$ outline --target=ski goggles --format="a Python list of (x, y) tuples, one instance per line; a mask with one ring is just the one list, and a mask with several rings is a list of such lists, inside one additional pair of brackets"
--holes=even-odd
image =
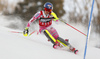
[(51, 12), (52, 10), (53, 9), (44, 8), (45, 11)]

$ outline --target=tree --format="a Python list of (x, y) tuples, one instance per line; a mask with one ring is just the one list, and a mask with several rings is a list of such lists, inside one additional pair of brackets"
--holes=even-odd
[(19, 15), (23, 18), (25, 19), (23, 20), (28, 20), (38, 11), (42, 10), (45, 3), (47, 2), (51, 2), (53, 5), (53, 10), (58, 16), (59, 17), (64, 16), (62, 15), (66, 12), (63, 10), (63, 0), (47, 0), (49, 1), (45, 0), (26, 0), (22, 3), (18, 3), (18, 5), (15, 10), (14, 14)]

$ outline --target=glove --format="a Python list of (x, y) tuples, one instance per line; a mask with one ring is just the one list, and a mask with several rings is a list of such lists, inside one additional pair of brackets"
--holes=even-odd
[(23, 32), (24, 37), (25, 36), (28, 36), (29, 30), (29, 29), (30, 28), (26, 27)]

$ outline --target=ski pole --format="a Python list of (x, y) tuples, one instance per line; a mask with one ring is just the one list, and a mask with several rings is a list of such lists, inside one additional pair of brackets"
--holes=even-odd
[(61, 21), (72, 28), (84, 35), (87, 36), (87, 35), (82, 32), (74, 27), (67, 23), (62, 20), (59, 21)]
[[(27, 36), (31, 36), (33, 33), (37, 32), (37, 35), (40, 33), (36, 30), (32, 32)], [(24, 32), (13, 31), (9, 31), (12, 33), (21, 33), (22, 34)]]
[(33, 33), (37, 32), (37, 35), (40, 33), (36, 30), (29, 34), (30, 37)]
[(16, 33), (23, 33), (23, 32), (11, 31), (9, 32)]

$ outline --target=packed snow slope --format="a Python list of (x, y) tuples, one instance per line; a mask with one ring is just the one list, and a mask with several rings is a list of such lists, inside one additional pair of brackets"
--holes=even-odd
[[(55, 24), (53, 24), (54, 26), (57, 30), (60, 36), (61, 37), (65, 39), (67, 38), (69, 39), (69, 43), (77, 49), (79, 50), (79, 53), (76, 55), (73, 53), (66, 50), (60, 49), (53, 49), (52, 47), (52, 43), (47, 41), (47, 39), (44, 35), (38, 34), (38, 35), (35, 33), (30, 36), (24, 37), (26, 36), (22, 36), (24, 35), (20, 33), (13, 33), (9, 31), (19, 31), (23, 32), (20, 30), (16, 30), (1, 26), (0, 27), (0, 59), (83, 59), (84, 51), (86, 37), (73, 29), (62, 23), (58, 24), (53, 23)], [(88, 45), (86, 59), (100, 59), (100, 49), (96, 48), (93, 47)], [(78, 28), (83, 31), (86, 32), (84, 31), (85, 29), (80, 25), (78, 25)]]

